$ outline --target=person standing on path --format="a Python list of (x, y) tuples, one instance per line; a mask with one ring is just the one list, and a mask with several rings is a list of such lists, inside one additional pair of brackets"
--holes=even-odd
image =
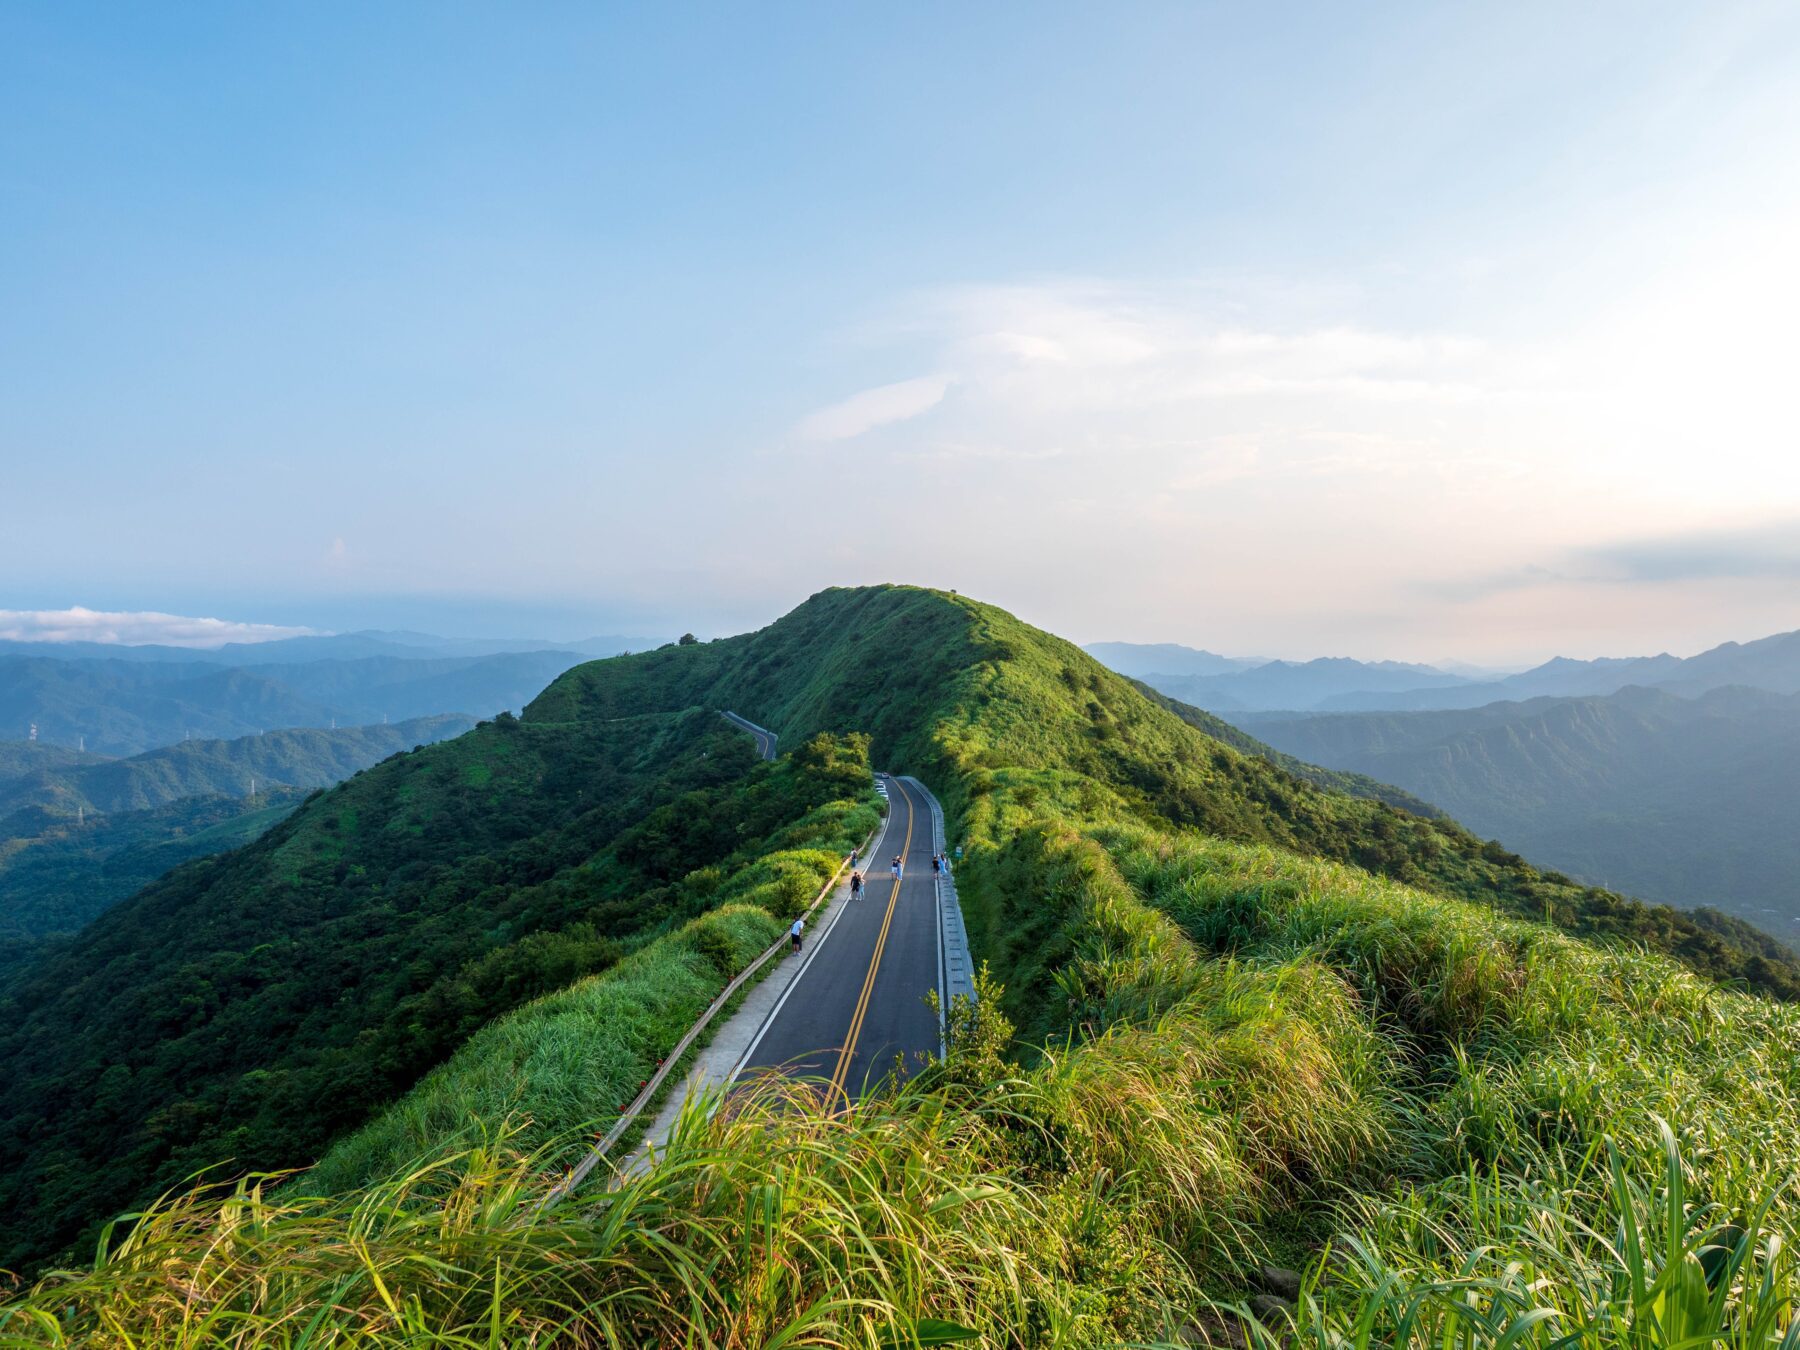
[(804, 918), (796, 918), (790, 929), (791, 950), (795, 953), (799, 953), (802, 948), (802, 935), (804, 928)]
[(852, 900), (859, 899), (863, 888), (862, 873), (853, 870), (850, 883)]

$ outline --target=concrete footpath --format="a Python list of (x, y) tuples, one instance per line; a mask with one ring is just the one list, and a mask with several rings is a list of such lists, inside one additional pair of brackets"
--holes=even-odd
[[(818, 957), (849, 900), (850, 890), (847, 876), (809, 925), (802, 955), (797, 960), (789, 953), (779, 958), (773, 970), (747, 994), (736, 1012), (717, 1030), (712, 1040), (697, 1056), (687, 1075), (671, 1089), (639, 1146), (621, 1166), (629, 1173), (665, 1142), (688, 1098), (697, 1093), (722, 1088), (734, 1080), (764, 1030), (812, 961)], [(892, 821), (891, 811), (877, 836), (857, 865), (866, 872), (870, 860), (884, 856)]]

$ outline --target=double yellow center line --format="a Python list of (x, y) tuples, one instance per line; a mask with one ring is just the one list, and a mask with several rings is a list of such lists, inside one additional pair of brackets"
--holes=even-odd
[[(896, 877), (859, 997), (852, 1016), (846, 1038), (830, 1081), (827, 1102), (834, 1103), (840, 1095), (848, 1102), (845, 1082), (871, 997), (901, 888), (901, 879)], [(897, 779), (889, 778), (890, 784), (899, 790), (906, 803), (907, 817), (905, 836), (900, 856), (904, 861), (910, 849), (914, 811), (911, 796)]]

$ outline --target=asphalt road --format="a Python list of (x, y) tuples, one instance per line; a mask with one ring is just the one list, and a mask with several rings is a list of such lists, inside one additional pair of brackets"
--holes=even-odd
[(760, 727), (735, 713), (728, 711), (722, 711), (721, 715), (738, 727), (750, 733), (756, 741), (759, 754), (765, 760), (773, 760), (776, 756), (776, 734)]
[[(914, 790), (889, 777), (890, 822), (878, 857), (863, 860), (866, 882), (862, 898), (847, 903), (830, 929), (819, 939), (808, 934), (809, 963), (770, 1018), (746, 1058), (742, 1075), (772, 1069), (825, 1081), (838, 1094), (855, 1097), (892, 1072), (910, 1073), (939, 1050), (939, 1025), (924, 996), (939, 982), (939, 937), (935, 887), (931, 865), (933, 845), (930, 809)], [(896, 882), (889, 867), (896, 853), (905, 857), (904, 878)]]

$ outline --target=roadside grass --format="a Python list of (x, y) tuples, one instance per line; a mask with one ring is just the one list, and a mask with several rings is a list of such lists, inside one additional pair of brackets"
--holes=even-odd
[(512, 1119), (514, 1146), (543, 1153), (546, 1165), (557, 1167), (581, 1155), (587, 1131), (603, 1132), (729, 978), (779, 937), (782, 925), (770, 912), (750, 904), (730, 904), (701, 917), (626, 957), (611, 969), (526, 1005), (477, 1032), (447, 1063), (434, 1070), (395, 1105), (333, 1147), (303, 1185), (330, 1193), (367, 1185), (446, 1152), (500, 1121)]

